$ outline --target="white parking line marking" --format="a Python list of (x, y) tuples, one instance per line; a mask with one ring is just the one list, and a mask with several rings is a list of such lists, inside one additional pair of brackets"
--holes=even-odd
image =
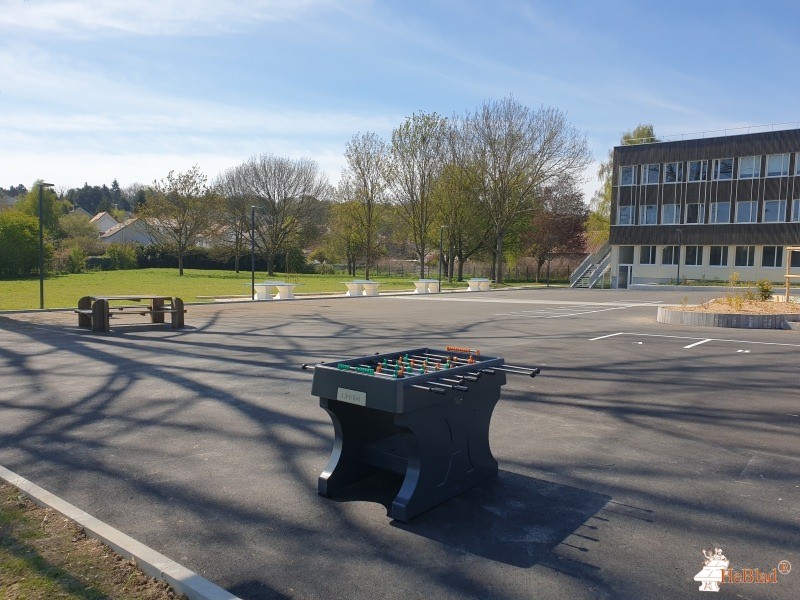
[(589, 339), (588, 341), (595, 341), (609, 338), (621, 335), (627, 335), (623, 332), (617, 332), (619, 333), (615, 333), (597, 337)]
[[(699, 338), (687, 336), (668, 335), (660, 334), (652, 334), (628, 332), (620, 332), (618, 333), (591, 339), (589, 341), (599, 340), (608, 337), (623, 335), (646, 337), (686, 340), (690, 340), (733, 343), (772, 346), (793, 347), (800, 348), (800, 344), (740, 340), (723, 338)], [(750, 352), (744, 350), (741, 352)]]
[(705, 339), (701, 340), (683, 347), (685, 349), (689, 349), (711, 341), (713, 341), (710, 339)]

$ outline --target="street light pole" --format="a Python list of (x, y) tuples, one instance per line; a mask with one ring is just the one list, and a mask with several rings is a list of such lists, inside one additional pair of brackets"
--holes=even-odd
[(40, 309), (44, 309), (44, 252), (43, 237), (44, 233), (43, 226), (43, 187), (52, 187), (55, 185), (50, 183), (40, 182), (39, 185), (38, 201), (39, 221), (39, 244), (38, 253), (39, 263), (38, 267), (39, 273), (39, 285)]
[(250, 231), (251, 243), (251, 301), (255, 299), (255, 290), (254, 286), (255, 280), (255, 212), (256, 206), (251, 204), (251, 233)]
[(439, 260), (438, 286), (439, 294), (441, 291), (442, 270), (443, 258), (443, 230), (449, 227), (446, 225), (441, 225), (440, 228)]

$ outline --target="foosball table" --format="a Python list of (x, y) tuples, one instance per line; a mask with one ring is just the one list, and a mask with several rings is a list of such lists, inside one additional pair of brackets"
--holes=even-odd
[(372, 476), (381, 469), (403, 475), (403, 482), (389, 509), (389, 516), (403, 522), (498, 474), (498, 465), (490, 450), (489, 431), (491, 417), (508, 373), (535, 377), (540, 369), (506, 365), (503, 358), (482, 356), (479, 351), (449, 346), (444, 350), (423, 348), (314, 365), (312, 394), (320, 398), (320, 405), (331, 417), (335, 433), (334, 446), (328, 463), (318, 479), (318, 493), (329, 498), (346, 487)]

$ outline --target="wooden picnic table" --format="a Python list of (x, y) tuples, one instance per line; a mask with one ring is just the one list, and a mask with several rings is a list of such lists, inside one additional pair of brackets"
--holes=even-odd
[[(137, 314), (150, 317), (150, 323), (165, 323), (165, 314), (169, 314), (172, 328), (183, 328), (185, 309), (181, 298), (162, 295), (136, 294), (132, 295), (117, 295), (85, 296), (81, 298), (75, 311), (78, 315), (78, 327), (88, 327), (95, 331), (110, 331), (110, 319), (111, 315), (130, 314)], [(126, 304), (115, 304), (118, 302), (126, 302)]]

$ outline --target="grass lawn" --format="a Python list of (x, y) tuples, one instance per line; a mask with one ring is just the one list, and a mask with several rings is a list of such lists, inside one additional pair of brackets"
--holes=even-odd
[[(205, 301), (211, 296), (244, 295), (249, 294), (250, 272), (246, 271), (185, 270), (183, 276), (179, 276), (177, 269), (152, 269), (112, 271), (100, 271), (78, 274), (48, 276), (44, 282), (45, 308), (74, 308), (80, 297), (87, 295), (146, 294), (157, 294), (181, 297), (185, 302)], [(296, 295), (327, 292), (344, 294), (346, 289), (342, 282), (354, 279), (345, 275), (286, 274), (276, 273), (274, 277), (267, 278), (265, 272), (256, 272), (256, 282), (267, 280), (284, 281), (302, 284), (294, 290)], [(0, 280), (0, 310), (22, 310), (39, 308), (39, 278), (21, 280)], [(413, 291), (415, 277), (410, 276), (405, 278), (373, 277), (372, 280), (381, 283), (380, 291)], [(442, 289), (466, 287), (466, 282), (450, 284), (443, 280)]]

